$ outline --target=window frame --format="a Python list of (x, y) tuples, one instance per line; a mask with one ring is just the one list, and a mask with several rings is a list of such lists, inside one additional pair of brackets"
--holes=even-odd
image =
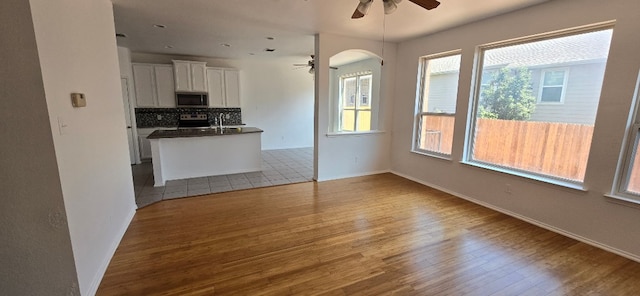
[[(546, 105), (559, 105), (564, 104), (569, 75), (570, 71), (569, 72), (569, 67), (555, 67), (553, 68), (547, 68), (541, 69), (540, 80), (540, 84), (538, 89), (537, 100), (537, 104)], [(560, 101), (542, 101), (543, 91), (545, 87), (561, 87)], [(563, 79), (563, 85), (553, 85), (545, 86), (544, 84), (546, 73), (551, 72), (556, 72), (561, 70), (564, 74)]]
[[(502, 166), (473, 159), (474, 141), (476, 134), (476, 126), (481, 90), (481, 81), (484, 68), (484, 53), (488, 50), (510, 46), (520, 45), (540, 41), (606, 30), (614, 30), (615, 21), (605, 22), (573, 28), (517, 38), (480, 45), (476, 47), (474, 69), (472, 79), (472, 87), (471, 91), (472, 97), (470, 98), (466, 129), (466, 135), (461, 163), (494, 171), (561, 186), (582, 191), (586, 191), (584, 184), (584, 180), (580, 181), (567, 179), (559, 177), (516, 168)], [(565, 80), (569, 77), (566, 74)]]
[[(366, 133), (374, 130), (371, 128), (372, 122), (370, 122), (370, 129), (365, 131), (358, 131), (359, 120), (358, 120), (360, 111), (366, 111), (373, 112), (371, 97), (373, 90), (373, 71), (361, 71), (358, 72), (346, 74), (339, 77), (339, 87), (338, 110), (338, 120), (337, 133)], [(345, 81), (349, 79), (354, 79), (356, 83), (355, 85), (356, 93), (353, 107), (345, 107), (344, 100), (344, 95)], [(354, 131), (347, 130), (343, 130), (343, 114), (344, 110), (349, 110), (354, 112), (354, 123), (353, 121)], [(369, 78), (369, 90), (368, 103), (365, 108), (362, 108), (361, 79), (368, 76)]]
[[(452, 159), (452, 154), (449, 154), (420, 148), (420, 143), (422, 131), (421, 129), (424, 116), (441, 116), (456, 117), (457, 109), (458, 88), (456, 91), (456, 112), (454, 113), (422, 111), (425, 100), (428, 100), (428, 95), (425, 99), (425, 95), (426, 84), (429, 83), (425, 78), (427, 77), (428, 61), (435, 59), (450, 57), (458, 55), (460, 56), (460, 68), (462, 63), (462, 49), (453, 50), (425, 56), (419, 58), (418, 80), (416, 94), (415, 109), (414, 113), (413, 136), (411, 150), (412, 152), (428, 156), (450, 160)], [(460, 78), (460, 70), (458, 73), (458, 82)]]
[(640, 193), (635, 193), (627, 190), (631, 179), (634, 159), (640, 147), (640, 103), (639, 99), (640, 93), (640, 72), (636, 82), (636, 87), (632, 101), (632, 107), (630, 111), (625, 134), (618, 163), (617, 171), (614, 180), (611, 196), (618, 199), (622, 199), (631, 202), (640, 204)]

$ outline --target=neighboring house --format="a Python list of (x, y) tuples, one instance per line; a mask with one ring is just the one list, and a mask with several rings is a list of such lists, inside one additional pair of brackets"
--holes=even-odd
[[(553, 39), (527, 44), (524, 55), (522, 47), (518, 48), (517, 57), (511, 47), (488, 50), (485, 55), (484, 65), (485, 71), (481, 84), (487, 86), (490, 82), (490, 70), (506, 67), (528, 67), (531, 71), (531, 82), (532, 92), (537, 101), (536, 108), (531, 117), (530, 121), (559, 122), (593, 125), (598, 105), (601, 86), (599, 82), (603, 80), (611, 33), (610, 31), (602, 31), (587, 38), (583, 35), (572, 36), (563, 40)], [(439, 69), (432, 69), (431, 79), (432, 83), (429, 92), (429, 112), (436, 112), (455, 113), (455, 90), (451, 86), (455, 86), (458, 72), (452, 70), (455, 66), (453, 62), (449, 64), (440, 65)]]

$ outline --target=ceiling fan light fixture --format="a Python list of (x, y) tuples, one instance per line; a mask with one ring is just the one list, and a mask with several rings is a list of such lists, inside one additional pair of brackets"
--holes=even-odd
[(373, 0), (360, 0), (360, 2), (357, 7), (357, 10), (364, 15), (366, 15), (372, 4)]
[(385, 14), (390, 14), (394, 12), (397, 8), (397, 4), (396, 4), (395, 0), (383, 0), (383, 2), (384, 10)]

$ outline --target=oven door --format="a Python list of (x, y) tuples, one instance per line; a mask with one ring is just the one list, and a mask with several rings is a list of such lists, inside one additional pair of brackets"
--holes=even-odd
[(176, 106), (179, 108), (204, 108), (208, 107), (208, 103), (207, 94), (197, 93), (176, 93)]

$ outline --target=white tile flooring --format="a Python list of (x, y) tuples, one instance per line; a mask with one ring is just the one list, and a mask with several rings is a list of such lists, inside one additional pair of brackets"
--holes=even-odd
[(151, 162), (132, 166), (136, 201), (139, 208), (143, 207), (162, 200), (245, 189), (312, 181), (313, 175), (313, 148), (299, 148), (295, 149), (271, 150), (262, 150), (262, 171), (246, 173), (167, 181), (165, 187), (153, 187), (153, 171)]

